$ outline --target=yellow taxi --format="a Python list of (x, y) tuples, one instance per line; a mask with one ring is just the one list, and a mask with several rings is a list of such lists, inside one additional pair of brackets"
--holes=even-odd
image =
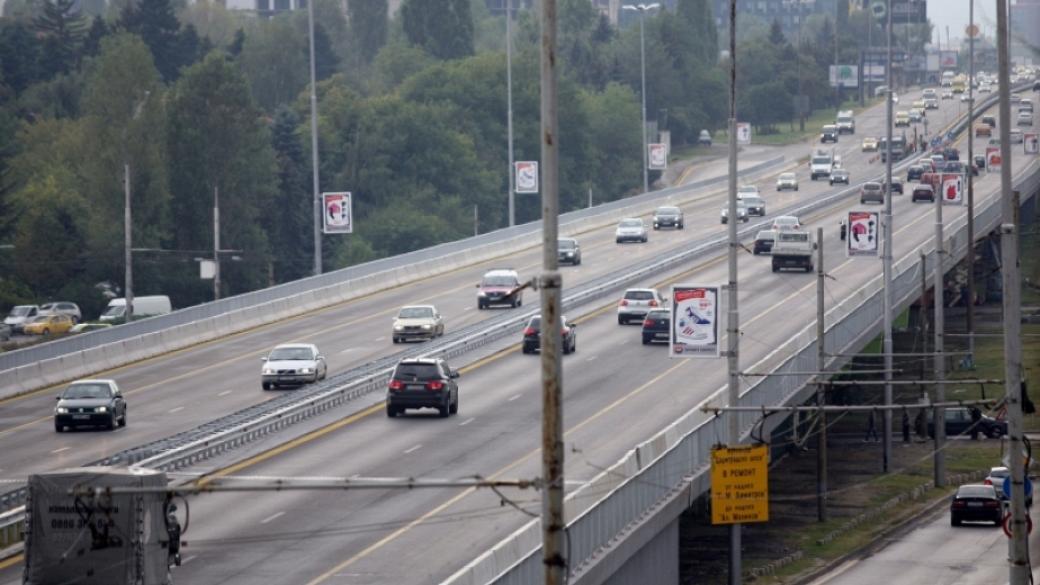
[(878, 139), (875, 137), (865, 137), (862, 141), (862, 152), (876, 152), (878, 149)]
[(895, 116), (894, 125), (896, 127), (910, 127), (910, 116), (909, 112), (905, 111), (898, 111)]
[(24, 326), (24, 333), (28, 335), (41, 335), (46, 336), (58, 333), (67, 333), (75, 324), (71, 318), (66, 315), (57, 314), (36, 317), (29, 323)]

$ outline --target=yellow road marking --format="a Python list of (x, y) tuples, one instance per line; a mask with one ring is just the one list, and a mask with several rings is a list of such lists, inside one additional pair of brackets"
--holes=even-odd
[(10, 567), (20, 563), (24, 560), (24, 554), (19, 554), (4, 560), (0, 561), (0, 571)]

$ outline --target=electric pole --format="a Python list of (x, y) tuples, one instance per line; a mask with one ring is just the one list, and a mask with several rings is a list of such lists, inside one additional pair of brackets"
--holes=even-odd
[(507, 111), (508, 169), (508, 219), (510, 228), (515, 225), (515, 179), (513, 137), (513, 115), (512, 92), (512, 69), (511, 65), (512, 57), (511, 25), (512, 13), (512, 0), (506, 0), (506, 24), (507, 80)]
[[(825, 282), (824, 261), (823, 228), (818, 228), (816, 241), (817, 249), (817, 359), (816, 368), (818, 379), (816, 400), (818, 406), (824, 406), (826, 402), (824, 378), (822, 374), (825, 368), (826, 351), (825, 342)], [(818, 521), (823, 522), (827, 520), (827, 422), (826, 411), (821, 408), (818, 413), (819, 421), (819, 426), (817, 456), (817, 497)]]
[[(974, 130), (974, 79), (975, 75), (974, 48), (974, 6), (975, 0), (969, 0), (969, 25), (968, 29), (969, 45), (969, 75), (968, 86), (969, 100), (967, 156), (970, 167), (967, 176), (967, 227), (969, 247), (967, 251), (967, 279), (968, 301), (966, 309), (966, 327), (968, 335), (968, 358), (973, 364), (975, 347), (974, 328), (975, 280), (974, 270), (975, 250), (974, 210), (974, 184), (973, 177), (976, 167), (973, 154)], [(947, 37), (949, 40), (949, 33), (947, 28)]]
[(316, 87), (315, 43), (314, 10), (313, 4), (315, 0), (307, 0), (308, 16), (310, 75), (311, 136), (312, 158), (313, 218), (314, 222), (313, 229), (314, 250), (313, 269), (314, 275), (320, 275), (322, 271), (322, 222), (323, 214), (319, 183), (318, 122)]
[[(892, 272), (893, 252), (892, 177), (893, 103), (892, 99), (894, 79), (892, 72), (892, 43), (893, 31), (891, 2), (887, 4), (887, 43), (886, 68), (887, 85), (886, 98), (886, 160), (883, 225), (884, 229), (883, 278), (884, 282), (883, 295), (883, 314), (884, 378), (885, 382), (884, 395), (884, 403), (887, 407), (893, 404), (892, 376), (894, 347), (892, 333)], [(891, 470), (892, 456), (892, 410), (885, 409), (883, 415), (883, 470), (886, 474)]]
[[(935, 197), (935, 261), (933, 269), (934, 332), (934, 374), (936, 382), (935, 389), (935, 403), (942, 403), (945, 399), (945, 389), (943, 381), (945, 376), (944, 339), (944, 318), (943, 227), (942, 207), (945, 194), (941, 188), (939, 195)], [(945, 409), (937, 406), (934, 410), (934, 445), (933, 458), (934, 486), (943, 488), (946, 484), (944, 451), (945, 435)]]
[[(740, 387), (738, 351), (739, 347), (738, 272), (737, 251), (739, 244), (737, 237), (737, 135), (736, 90), (736, 30), (737, 0), (729, 0), (729, 33), (730, 83), (728, 133), (729, 164), (728, 169), (728, 292), (727, 325), (728, 347), (727, 355), (728, 375), (728, 402), (731, 407), (739, 406)], [(742, 580), (741, 539), (741, 524), (735, 523), (730, 526), (730, 564), (729, 585), (739, 585)], [(740, 441), (739, 415), (733, 411), (728, 418), (728, 443), (731, 448), (737, 446)]]
[(542, 479), (543, 483), (542, 514), (544, 585), (564, 585), (568, 579), (564, 545), (566, 540), (564, 508), (564, 461), (561, 348), (562, 344), (560, 317), (562, 278), (558, 270), (558, 175), (557, 58), (557, 19), (556, 0), (541, 0), (540, 94), (543, 244), (543, 270), (538, 283), (541, 305), (541, 355), (543, 412), (542, 435)]
[(219, 187), (214, 186), (213, 207), (213, 231), (214, 229), (213, 244), (214, 272), (213, 283), (214, 301), (219, 300), (221, 296), (220, 265), (220, 229), (219, 206)]
[(132, 223), (130, 166), (127, 161), (124, 165), (124, 258), (125, 265), (124, 284), (124, 299), (125, 303), (124, 316), (125, 322), (131, 322), (133, 314), (133, 303), (134, 299), (133, 290), (132, 255)]

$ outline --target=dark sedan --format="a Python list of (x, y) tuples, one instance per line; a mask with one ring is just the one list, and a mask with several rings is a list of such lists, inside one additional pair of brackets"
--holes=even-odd
[(904, 187), (903, 183), (900, 179), (893, 177), (891, 183), (891, 192), (900, 194), (900, 195), (904, 194)]
[(959, 487), (951, 502), (950, 511), (951, 526), (960, 526), (963, 521), (979, 521), (992, 522), (998, 526), (1002, 524), (1002, 508), (1001, 501), (992, 485), (964, 485)]
[(112, 380), (82, 380), (74, 382), (57, 398), (58, 402), (54, 412), (55, 432), (62, 432), (67, 428), (74, 428), (80, 426), (99, 426), (111, 430), (126, 425), (126, 405), (118, 385)]
[[(534, 353), (540, 350), (540, 330), (541, 316), (533, 316), (523, 331), (522, 351), (526, 354)], [(577, 325), (569, 321), (566, 316), (561, 317), (562, 325), (561, 333), (562, 335), (562, 353), (567, 354), (576, 352), (576, 333)]]
[(757, 255), (770, 253), (775, 242), (775, 231), (771, 230), (761, 230), (755, 237), (753, 248), (753, 254)]
[(642, 344), (648, 345), (654, 342), (661, 342), (668, 343), (671, 329), (671, 314), (669, 309), (656, 309), (649, 312), (644, 319), (642, 327)]
[(656, 230), (666, 227), (672, 227), (678, 229), (684, 229), (684, 219), (682, 211), (678, 207), (668, 206), (656, 208), (652, 219), (653, 229)]
[(918, 184), (913, 188), (911, 200), (913, 204), (919, 201), (935, 202), (935, 195), (934, 188), (929, 184)]
[(920, 181), (921, 177), (925, 171), (924, 167), (920, 165), (911, 165), (907, 170), (907, 181), (910, 182)]

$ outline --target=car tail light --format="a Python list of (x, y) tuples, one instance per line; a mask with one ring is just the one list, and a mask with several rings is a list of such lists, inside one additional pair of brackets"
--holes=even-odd
[(644, 320), (643, 325), (645, 327), (649, 327), (653, 326), (654, 322), (652, 319), (648, 319)]
[(624, 307), (628, 306), (628, 302), (626, 299), (622, 299), (619, 304), (620, 306)]
[(532, 336), (537, 334), (539, 332), (532, 327), (528, 327), (524, 329), (523, 334), (526, 336)]
[(984, 485), (993, 485), (991, 480), (989, 478), (985, 478), (983, 482)]
[(649, 301), (648, 305), (651, 307), (656, 307), (658, 306), (658, 302), (657, 301), (652, 299), (652, 300)]
[(431, 381), (426, 384), (426, 389), (436, 391), (444, 389), (444, 383), (440, 381)]
[(966, 502), (962, 500), (954, 500), (952, 506), (956, 508), (962, 508), (966, 506)]
[(1000, 502), (995, 500), (991, 500), (984, 503), (984, 507), (991, 508), (995, 508), (1000, 506)]
[(389, 383), (389, 390), (402, 390), (404, 386), (401, 381), (396, 379), (392, 379)]

